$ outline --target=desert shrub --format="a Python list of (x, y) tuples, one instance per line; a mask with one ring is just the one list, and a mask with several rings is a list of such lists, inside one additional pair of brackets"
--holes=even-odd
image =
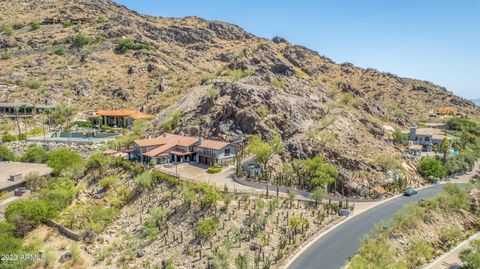
[(21, 161), (23, 162), (34, 163), (45, 163), (48, 159), (48, 153), (43, 147), (39, 146), (29, 146), (25, 152), (21, 157)]
[(152, 187), (153, 182), (152, 177), (152, 175), (150, 171), (144, 171), (144, 172), (136, 177), (135, 180), (136, 183), (139, 187), (147, 189)]
[(5, 23), (0, 26), (0, 30), (2, 30), (5, 34), (5, 35), (9, 36), (13, 35), (13, 29), (11, 25), (6, 23)]
[(95, 233), (99, 233), (104, 230), (105, 227), (112, 222), (117, 218), (119, 214), (119, 210), (113, 207), (107, 208), (103, 206), (99, 205), (94, 205), (88, 209), (87, 219), (91, 220), (86, 225), (87, 228)]
[(38, 22), (34, 21), (32, 21), (30, 25), (32, 31), (38, 30), (40, 28), (40, 24)]
[(3, 161), (11, 161), (15, 160), (15, 156), (13, 152), (6, 146), (4, 145), (0, 145), (0, 160)]
[(237, 81), (245, 77), (253, 75), (254, 71), (251, 69), (232, 69), (234, 70), (230, 70), (227, 72), (227, 76), (233, 81)]
[(440, 237), (444, 244), (444, 249), (447, 250), (456, 245), (463, 239), (464, 235), (462, 230), (458, 227), (454, 225), (450, 225), (452, 226), (444, 227), (441, 231), (441, 235)]
[(410, 268), (417, 268), (421, 265), (424, 264), (431, 259), (432, 259), (434, 253), (434, 249), (433, 248), (426, 240), (422, 239), (414, 239), (409, 242), (410, 248), (407, 254), (407, 259), (406, 259), (410, 266)]
[(181, 112), (179, 111), (173, 111), (169, 118), (161, 124), (161, 127), (164, 131), (169, 132), (173, 130), (179, 125), (181, 118)]
[(222, 171), (222, 168), (220, 167), (210, 167), (207, 169), (207, 173), (213, 174), (218, 173)]
[(153, 47), (145, 44), (138, 43), (132, 39), (128, 38), (121, 38), (116, 41), (116, 51), (118, 51), (124, 53), (128, 51), (129, 50), (143, 50), (141, 49), (148, 50), (153, 50)]
[(8, 134), (3, 135), (2, 140), (2, 142), (10, 142), (18, 140), (18, 136), (7, 133)]
[(300, 228), (305, 225), (308, 225), (308, 220), (302, 217), (292, 217), (289, 221), (289, 225), (295, 232)]
[(280, 89), (285, 88), (285, 83), (281, 80), (277, 78), (272, 78), (271, 81), (272, 88), (273, 87), (277, 89)]
[(421, 159), (418, 165), (418, 168), (421, 174), (426, 177), (439, 179), (444, 177), (447, 175), (447, 171), (441, 160), (440, 160), (436, 158), (430, 158), (426, 157)]
[(81, 47), (98, 43), (105, 41), (105, 37), (99, 36), (93, 37), (87, 36), (80, 34), (79, 34), (74, 37), (73, 38), (71, 42), (73, 47)]
[(396, 229), (402, 231), (406, 231), (415, 228), (421, 222), (422, 222), (425, 216), (425, 208), (421, 207), (414, 203), (408, 204), (401, 210), (395, 214), (391, 222), (392, 229)]
[(469, 248), (462, 251), (461, 251), (460, 255), (460, 259), (463, 263), (462, 268), (467, 269), (475, 269), (480, 268), (480, 240), (475, 240), (470, 243), (470, 247)]
[(143, 224), (141, 229), (142, 231), (142, 235), (147, 238), (152, 239), (161, 231), (159, 230), (161, 223), (163, 223), (164, 222), (166, 217), (166, 213), (164, 209), (159, 207), (153, 206), (155, 207), (150, 208), (149, 213), (150, 211), (150, 216)]
[(71, 20), (67, 19), (62, 22), (63, 26), (64, 27), (68, 27), (72, 26), (72, 24)]
[(37, 136), (43, 134), (43, 130), (40, 128), (34, 128), (32, 129), (27, 133), (32, 136)]
[(229, 261), (230, 257), (229, 252), (226, 248), (222, 247), (223, 248), (218, 249), (213, 253), (212, 262), (213, 265), (215, 269), (229, 269), (230, 267), (230, 263)]
[(31, 89), (39, 89), (42, 85), (42, 83), (36, 80), (27, 80), (22, 83), (23, 86)]
[(53, 216), (54, 213), (46, 200), (22, 199), (14, 202), (8, 205), (5, 211), (5, 217), (8, 222), (14, 224), (16, 228), (15, 233), (22, 236), (29, 231), (36, 227), (35, 226)]
[(102, 188), (108, 188), (118, 183), (119, 179), (117, 177), (113, 176), (108, 176), (110, 177), (106, 177), (102, 179), (101, 179), (99, 183)]
[(24, 28), (25, 26), (26, 25), (22, 22), (14, 22), (12, 26), (14, 30), (18, 30)]
[(10, 58), (12, 57), (11, 53), (7, 50), (3, 51), (0, 54), (0, 58), (4, 60), (12, 59)]
[(121, 186), (116, 186), (114, 190), (109, 191), (106, 196), (105, 199), (110, 205), (111, 206), (116, 208), (120, 208), (122, 207), (130, 201), (133, 196), (133, 192), (128, 186), (124, 185), (119, 185)]
[(107, 21), (107, 18), (105, 16), (101, 15), (99, 16), (98, 17), (96, 21), (98, 22), (96, 23), (102, 23)]
[(69, 150), (65, 148), (61, 148), (56, 150), (52, 151), (48, 154), (48, 158), (47, 165), (53, 169), (53, 174), (58, 175), (70, 168), (73, 168), (85, 165), (81, 157), (77, 152)]
[(209, 98), (214, 99), (219, 95), (219, 90), (217, 88), (213, 87), (211, 88), (209, 88), (207, 94)]
[(392, 139), (393, 143), (400, 145), (405, 141), (409, 138), (408, 137), (406, 133), (405, 135), (400, 129), (396, 128), (393, 132), (392, 135)]
[(3, 220), (1, 221), (0, 222), (0, 251), (3, 253), (8, 253), (12, 254), (18, 252), (22, 247), (22, 241), (14, 236), (14, 234), (15, 226), (12, 224)]
[(213, 236), (217, 231), (220, 227), (220, 221), (216, 218), (211, 217), (207, 217), (199, 221), (196, 227), (195, 232), (196, 236), (197, 236), (202, 239), (207, 239)]
[(222, 198), (220, 193), (215, 186), (205, 183), (199, 183), (194, 186), (194, 190), (202, 193), (202, 197), (203, 197), (201, 202), (203, 206), (210, 207), (214, 205)]
[(63, 48), (57, 48), (54, 52), (55, 54), (61, 56), (65, 55), (65, 49)]
[(151, 173), (154, 182), (157, 183), (165, 182), (173, 186), (175, 185), (179, 185), (180, 183), (179, 179), (175, 177), (159, 171), (152, 171)]
[(48, 181), (47, 185), (46, 185), (45, 189), (40, 192), (39, 198), (44, 200), (48, 202), (49, 207), (56, 211), (66, 208), (73, 201), (77, 194), (77, 190), (73, 181), (69, 179), (57, 178)]

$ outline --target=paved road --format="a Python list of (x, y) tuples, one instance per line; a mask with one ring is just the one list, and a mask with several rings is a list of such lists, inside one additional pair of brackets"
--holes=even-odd
[(364, 235), (369, 233), (375, 224), (391, 219), (396, 212), (409, 202), (414, 202), (434, 195), (442, 191), (442, 185), (435, 185), (418, 191), (418, 194), (410, 197), (402, 196), (391, 200), (375, 207), (361, 214), (354, 216), (350, 219), (328, 233), (315, 242), (298, 257), (287, 269), (337, 269), (345, 265), (349, 258), (354, 256)]

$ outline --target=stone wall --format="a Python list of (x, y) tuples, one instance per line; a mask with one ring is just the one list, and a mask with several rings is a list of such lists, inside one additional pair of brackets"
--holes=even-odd
[(75, 151), (79, 153), (83, 157), (88, 157), (92, 153), (96, 151), (100, 150), (101, 146), (100, 144), (90, 144), (68, 143), (47, 142), (29, 141), (17, 141), (13, 142), (7, 143), (7, 147), (8, 145), (16, 155), (22, 155), (29, 146), (39, 146), (43, 147), (48, 150), (53, 150), (66, 147), (67, 148)]

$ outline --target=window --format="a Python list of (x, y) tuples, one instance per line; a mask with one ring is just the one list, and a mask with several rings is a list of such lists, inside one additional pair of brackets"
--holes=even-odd
[(228, 148), (224, 150), (224, 155), (230, 155), (231, 154), (231, 150), (232, 149)]

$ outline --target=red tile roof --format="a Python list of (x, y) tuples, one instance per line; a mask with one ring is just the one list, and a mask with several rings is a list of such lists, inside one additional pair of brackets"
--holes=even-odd
[[(150, 157), (158, 156), (163, 153), (176, 146), (180, 146), (187, 147), (192, 146), (199, 142), (199, 138), (172, 134), (167, 134), (151, 139), (146, 139), (136, 140), (133, 142), (140, 147), (159, 146), (143, 154)], [(195, 146), (211, 149), (217, 150), (221, 149), (229, 144), (229, 143), (222, 141), (211, 140), (205, 139), (200, 144)], [(179, 155), (190, 154), (183, 152), (177, 151), (172, 153)]]
[(112, 116), (123, 117), (128, 117), (130, 116), (135, 119), (149, 119), (154, 117), (154, 116), (143, 112), (139, 112), (132, 110), (100, 110), (96, 112), (97, 117), (98, 116), (109, 116), (114, 117)]
[(229, 143), (224, 141), (208, 140), (206, 139), (200, 144), (196, 146), (200, 147), (205, 148), (218, 150), (223, 148), (229, 145)]

